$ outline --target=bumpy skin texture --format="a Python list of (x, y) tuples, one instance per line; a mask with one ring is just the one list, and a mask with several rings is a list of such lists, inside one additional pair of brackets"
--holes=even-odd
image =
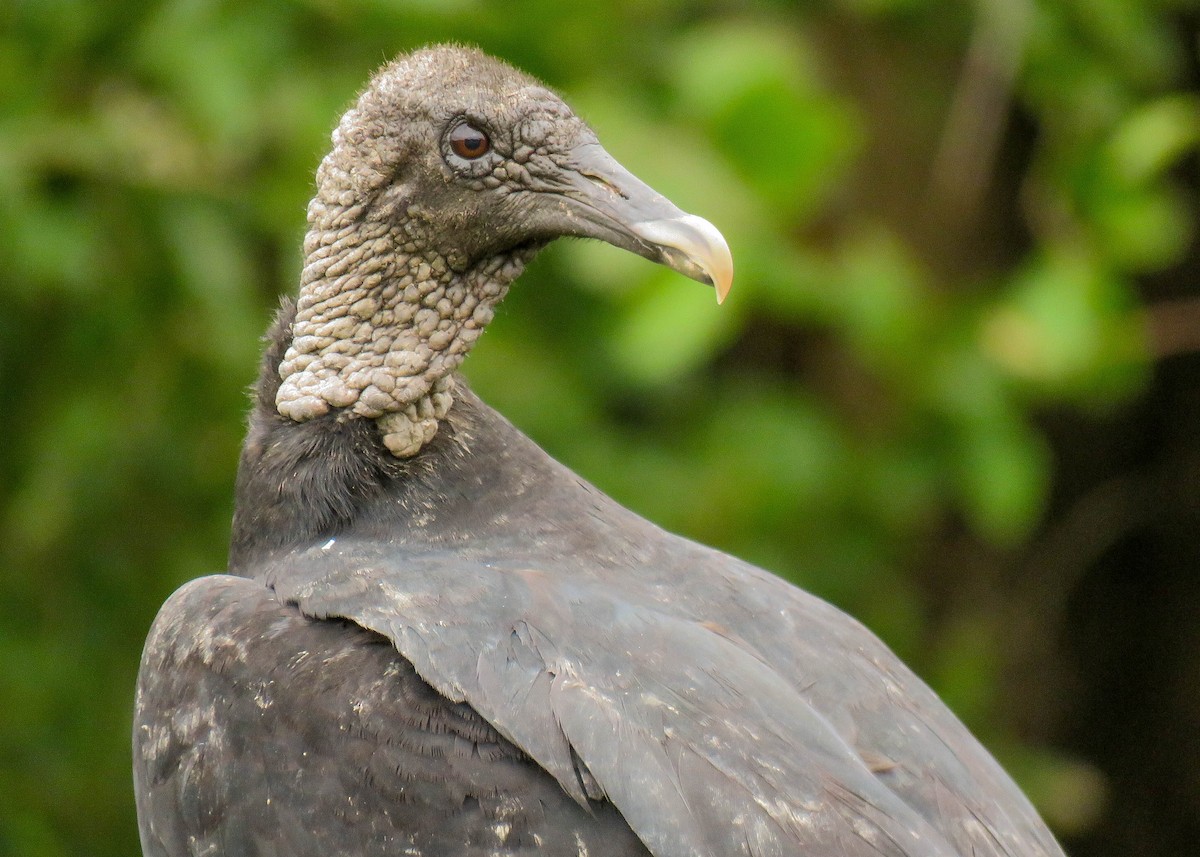
[[(322, 170), (299, 303), (285, 301), (269, 337), (239, 471), (229, 572), (191, 582), (167, 602), (148, 638), (138, 679), (133, 759), (140, 828), (146, 855), (393, 855), (496, 854), (786, 857), (1061, 857), (1062, 853), (1028, 801), (950, 711), (866, 629), (834, 608), (755, 567), (665, 532), (621, 507), (544, 454), (449, 373), (516, 269), (556, 235), (590, 235), (667, 263), (674, 258), (630, 237), (627, 223), (680, 223), (680, 212), (619, 170), (562, 103), (527, 78), (472, 51), (441, 49), (418, 53), (384, 70), (343, 124)], [(445, 134), (462, 115), (488, 130), (494, 145), (487, 158), (457, 162), (445, 150)]]
[[(507, 249), (505, 221), (520, 214), (519, 194), (552, 190), (563, 152), (579, 142), (593, 139), (590, 130), (537, 82), (501, 64), (434, 50), (385, 67), (334, 131), (332, 149), (318, 169), (316, 197), (310, 202), (302, 279), (292, 338), (280, 370), (283, 380), (275, 402), (282, 415), (301, 422), (339, 408), (356, 417), (380, 418), (385, 444), (398, 457), (412, 457), (431, 439), (452, 401), (450, 377), (492, 317), (494, 308), (540, 245), (537, 237)], [(473, 162), (445, 158), (444, 127), (456, 117), (493, 130), (491, 154)], [(465, 209), (446, 187), (502, 191), (487, 197), (493, 205)]]

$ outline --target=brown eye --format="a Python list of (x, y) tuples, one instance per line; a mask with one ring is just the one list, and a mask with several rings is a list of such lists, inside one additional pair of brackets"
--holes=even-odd
[(491, 142), (486, 133), (465, 122), (459, 124), (450, 132), (449, 140), (452, 151), (458, 156), (464, 159), (471, 160), (476, 159), (487, 153), (491, 147)]

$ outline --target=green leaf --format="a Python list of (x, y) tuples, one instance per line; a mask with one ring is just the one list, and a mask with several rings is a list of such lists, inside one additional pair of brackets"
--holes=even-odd
[(1117, 174), (1129, 184), (1139, 184), (1157, 177), (1187, 153), (1195, 150), (1200, 143), (1200, 97), (1192, 94), (1171, 94), (1143, 105), (1124, 118), (1113, 134), (1108, 145), (1108, 155)]
[(1144, 357), (1140, 320), (1133, 310), (1131, 292), (1125, 283), (1104, 271), (1095, 259), (1079, 248), (1059, 248), (1036, 259), (1017, 277), (1011, 295), (985, 317), (980, 329), (981, 350), (1012, 376), (1035, 383), (1049, 391), (1082, 392), (1102, 386), (1134, 369)]
[(659, 385), (677, 378), (709, 361), (736, 329), (737, 317), (731, 306), (719, 307), (710, 288), (701, 287), (666, 269), (659, 269), (647, 285), (624, 309), (609, 342), (614, 361), (630, 378), (640, 384)]

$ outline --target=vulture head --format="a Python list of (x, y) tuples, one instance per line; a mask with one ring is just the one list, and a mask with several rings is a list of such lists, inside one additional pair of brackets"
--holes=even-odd
[(596, 238), (659, 262), (713, 287), (722, 301), (732, 280), (732, 261), (725, 240), (709, 222), (681, 211), (622, 167), (599, 143), (593, 131), (554, 93), (528, 76), (475, 50), (440, 46), (406, 55), (379, 71), (333, 133), (333, 147), (318, 169), (316, 195), (309, 207), (304, 267), (291, 335), (280, 365), (275, 404), (280, 416), (300, 423), (330, 413), (378, 421), (385, 447), (397, 458), (413, 457), (432, 438), (452, 403), (453, 373), (492, 316), (494, 306), (537, 251), (558, 236)]

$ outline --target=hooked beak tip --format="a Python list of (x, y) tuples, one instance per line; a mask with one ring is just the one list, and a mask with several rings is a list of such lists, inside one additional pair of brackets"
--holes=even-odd
[(716, 295), (717, 304), (722, 305), (730, 290), (732, 285), (732, 267), (730, 264), (728, 275), (722, 279), (715, 279), (713, 283)]
[(733, 264), (731, 252), (723, 236), (710, 222), (696, 215), (686, 214), (676, 218), (644, 221), (633, 225), (632, 231), (641, 238), (659, 248), (665, 264), (677, 271), (696, 280), (710, 284), (714, 287), (718, 304), (723, 303), (731, 288), (733, 277)]

